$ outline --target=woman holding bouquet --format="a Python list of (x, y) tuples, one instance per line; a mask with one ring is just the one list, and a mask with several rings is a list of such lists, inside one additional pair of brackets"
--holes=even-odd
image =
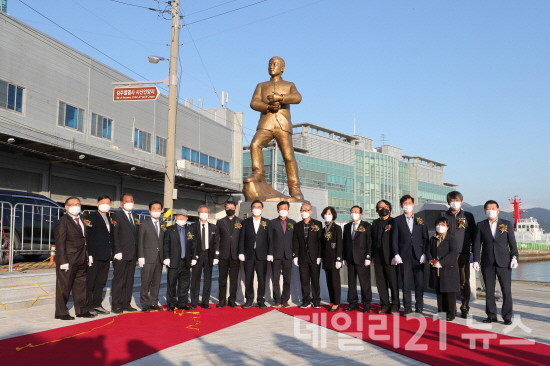
[(322, 216), (325, 222), (323, 233), (321, 237), (321, 256), (325, 273), (331, 306), (326, 310), (333, 312), (339, 309), (341, 294), (340, 269), (342, 266), (342, 255), (343, 247), (342, 230), (340, 226), (334, 222), (337, 216), (336, 210), (332, 207), (326, 207), (322, 212)]
[(438, 314), (442, 312), (446, 313), (446, 320), (451, 321), (455, 319), (456, 305), (456, 294), (460, 289), (458, 262), (458, 258), (460, 251), (460, 245), (452, 236), (447, 234), (449, 224), (446, 218), (442, 217), (435, 220), (436, 231), (436, 235), (431, 238), (426, 255), (431, 268), (430, 279), (430, 287), (434, 288), (437, 295)]

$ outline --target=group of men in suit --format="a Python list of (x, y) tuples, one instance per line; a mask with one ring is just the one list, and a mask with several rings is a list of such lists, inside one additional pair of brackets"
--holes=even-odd
[[(298, 265), (302, 295), (301, 308), (320, 307), (320, 272), (322, 257), (327, 262), (324, 267), (330, 277), (331, 311), (337, 310), (340, 303), (339, 281), (334, 280), (341, 268), (348, 267), (348, 305), (344, 310), (370, 311), (372, 298), (370, 265), (375, 264), (374, 270), (381, 304), (381, 313), (397, 313), (400, 307), (398, 281), (402, 283), (404, 314), (412, 313), (412, 290), (415, 291), (415, 312), (423, 313), (424, 270), (429, 239), (427, 226), (423, 217), (414, 214), (414, 198), (407, 194), (400, 198), (403, 214), (393, 217), (391, 203), (382, 199), (375, 205), (379, 217), (370, 224), (362, 219), (362, 208), (354, 205), (350, 210), (350, 221), (334, 234), (331, 228), (337, 212), (329, 206), (323, 211), (325, 224), (311, 217), (312, 207), (309, 202), (302, 203), (300, 210), (301, 220), (296, 222), (288, 217), (290, 203), (283, 201), (277, 204), (278, 217), (270, 220), (262, 216), (263, 204), (259, 199), (251, 203), (252, 215), (244, 220), (236, 217), (236, 204), (232, 200), (225, 203), (225, 216), (215, 224), (209, 223), (209, 208), (204, 205), (198, 208), (199, 222), (190, 224), (187, 210), (175, 211), (174, 224), (168, 227), (162, 218), (162, 203), (155, 201), (149, 204), (150, 216), (141, 222), (133, 212), (134, 196), (125, 193), (120, 200), (120, 208), (111, 212), (111, 199), (105, 195), (98, 197), (98, 210), (82, 216), (80, 200), (74, 196), (65, 201), (66, 214), (58, 222), (55, 227), (57, 275), (56, 318), (67, 320), (71, 319), (66, 306), (69, 294), (73, 292), (76, 317), (90, 317), (109, 312), (101, 306), (111, 258), (114, 270), (112, 285), (112, 312), (137, 311), (131, 305), (135, 266), (141, 267), (141, 282), (140, 302), (143, 311), (162, 310), (157, 302), (163, 265), (168, 268), (167, 302), (169, 310), (201, 307), (209, 309), (213, 266), (219, 265), (219, 307), (236, 306), (239, 269), (243, 263), (245, 282), (245, 308), (251, 308), (256, 297), (256, 307), (265, 308), (266, 277), (268, 266), (272, 268), (274, 307), (289, 307), (292, 265)], [(494, 290), (497, 277), (503, 292), (502, 316), (506, 324), (510, 324), (512, 316), (511, 269), (516, 268), (518, 255), (512, 223), (498, 218), (499, 208), (497, 201), (488, 201), (485, 205), (487, 219), (476, 224), (472, 214), (461, 209), (463, 198), (459, 191), (448, 193), (447, 200), (450, 208), (440, 214), (448, 220), (450, 237), (458, 243), (460, 253), (457, 259), (460, 274), (461, 316), (467, 318), (470, 298), (469, 271), (471, 262), (475, 270), (481, 269), (487, 291), (486, 322), (497, 321)], [(328, 257), (322, 246), (334, 245), (334, 255)], [(361, 304), (357, 290), (357, 279), (361, 289)], [(334, 235), (342, 236), (341, 240), (327, 240)], [(202, 299), (198, 300), (202, 283)]]

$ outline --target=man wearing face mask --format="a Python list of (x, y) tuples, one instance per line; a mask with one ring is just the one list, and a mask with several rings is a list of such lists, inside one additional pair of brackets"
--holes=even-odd
[(69, 197), (65, 202), (66, 214), (61, 217), (56, 223), (54, 231), (54, 237), (56, 245), (56, 275), (55, 318), (63, 320), (72, 320), (75, 318), (70, 316), (68, 311), (67, 304), (70, 293), (73, 293), (75, 313), (77, 317), (90, 318), (95, 316), (88, 311), (87, 306), (87, 299), (86, 274), (88, 257), (87, 253), (86, 236), (86, 226), (80, 217), (81, 207), (80, 199), (76, 197)]
[(392, 265), (399, 265), (398, 271), (403, 284), (403, 303), (405, 315), (412, 313), (412, 298), (411, 294), (413, 287), (415, 291), (415, 312), (423, 315), (423, 305), (424, 269), (426, 261), (426, 249), (429, 242), (428, 230), (423, 218), (413, 214), (414, 206), (414, 198), (409, 195), (403, 195), (400, 200), (400, 204), (403, 210), (403, 214), (394, 218), (394, 226), (392, 232), (392, 252), (395, 256), (392, 260)]
[(152, 201), (149, 206), (150, 217), (147, 217), (141, 224), (138, 234), (138, 263), (141, 270), (141, 283), (140, 300), (142, 311), (162, 310), (158, 304), (158, 299), (162, 270), (164, 253), (163, 246), (166, 227), (161, 218), (163, 206), (161, 202), (157, 201)]
[(120, 199), (120, 208), (112, 213), (111, 216), (114, 228), (113, 270), (112, 291), (112, 312), (119, 314), (125, 311), (137, 311), (137, 309), (131, 306), (136, 260), (137, 235), (139, 223), (138, 217), (132, 213), (134, 205), (134, 198), (132, 194), (128, 193), (124, 193)]
[(474, 244), (474, 262), (473, 266), (476, 271), (479, 271), (481, 261), (481, 270), (486, 289), (486, 310), (487, 318), (482, 322), (489, 323), (497, 321), (497, 309), (495, 299), (495, 288), (497, 276), (503, 294), (502, 315), (505, 325), (512, 324), (513, 309), (511, 287), (511, 279), (512, 269), (518, 268), (518, 251), (514, 233), (514, 228), (512, 222), (498, 218), (499, 212), (499, 205), (495, 200), (490, 200), (485, 203), (484, 207), (487, 219), (482, 221), (477, 224), (477, 235)]
[[(217, 221), (216, 225), (220, 233), (219, 264), (219, 302), (218, 307), (223, 308), (226, 304), (233, 308), (237, 306), (236, 301), (238, 280), (238, 276), (240, 268), (240, 262), (238, 256), (238, 251), (240, 235), (242, 227), (241, 219), (236, 216), (236, 203), (228, 200), (225, 204), (226, 217)], [(227, 286), (229, 276), (229, 294), (228, 301), (226, 301), (227, 293)]]
[(169, 311), (173, 311), (176, 307), (179, 309), (190, 310), (189, 296), (191, 268), (194, 263), (193, 255), (197, 240), (197, 236), (195, 226), (188, 223), (188, 213), (186, 209), (176, 210), (174, 216), (176, 225), (169, 226), (164, 234), (163, 257), (163, 264), (167, 266), (168, 270), (167, 276), (168, 282), (166, 297)]
[[(390, 202), (386, 200), (380, 200), (376, 205), (376, 211), (380, 217), (372, 222), (372, 254), (377, 287), (381, 304), (381, 309), (378, 313), (398, 313), (400, 305), (399, 300), (399, 294), (397, 278), (397, 267), (390, 264), (393, 257), (391, 246), (391, 235), (393, 224), (393, 219), (391, 216), (391, 211), (392, 207)], [(391, 302), (389, 295), (391, 290)]]
[(197, 234), (197, 243), (195, 247), (194, 259), (196, 260), (196, 264), (192, 266), (191, 304), (191, 308), (196, 308), (199, 301), (200, 286), (202, 274), (204, 270), (203, 290), (202, 293), (201, 306), (205, 309), (211, 309), (209, 302), (210, 298), (212, 274), (213, 266), (218, 264), (219, 260), (219, 242), (220, 238), (218, 226), (208, 223), (209, 213), (209, 208), (205, 204), (198, 207), (199, 219), (196, 230)]
[[(267, 260), (271, 262), (273, 277), (272, 281), (273, 285), (273, 297), (275, 302), (274, 307), (289, 307), (291, 275), (292, 271), (292, 243), (294, 226), (297, 222), (287, 217), (290, 204), (286, 201), (282, 201), (277, 204), (278, 217), (270, 221), (269, 230), (269, 244)], [(283, 287), (282, 294), (279, 283), (281, 272), (283, 277)]]
[(252, 216), (242, 221), (242, 226), (239, 244), (239, 260), (244, 262), (245, 280), (245, 303), (242, 308), (249, 308), (253, 306), (254, 292), (254, 272), (256, 275), (258, 284), (256, 296), (257, 306), (262, 309), (268, 308), (265, 304), (266, 274), (267, 276), (267, 261), (269, 242), (268, 228), (269, 220), (261, 216), (263, 208), (263, 203), (258, 200), (254, 200), (251, 204)]
[(361, 288), (361, 298), (363, 306), (362, 311), (366, 313), (370, 311), (372, 299), (371, 278), (370, 263), (371, 265), (372, 237), (372, 228), (370, 224), (362, 220), (362, 208), (358, 206), (353, 206), (350, 210), (350, 214), (352, 221), (345, 225), (343, 231), (343, 253), (344, 263), (347, 267), (348, 271), (348, 300), (349, 306), (343, 311), (350, 311), (359, 310), (358, 305), (357, 279), (358, 277)]
[(311, 306), (315, 308), (320, 308), (320, 274), (321, 252), (321, 236), (323, 235), (322, 224), (320, 221), (311, 218), (312, 208), (310, 202), (304, 202), (301, 207), (300, 211), (302, 220), (296, 223), (294, 227), (293, 240), (293, 264), (299, 267), (302, 297), (302, 303), (299, 308), (307, 308)]
[(87, 235), (88, 253), (89, 257), (87, 275), (87, 287), (88, 307), (92, 314), (107, 314), (110, 312), (102, 307), (103, 297), (103, 291), (107, 281), (111, 258), (114, 239), (114, 229), (108, 214), (111, 208), (111, 198), (106, 195), (100, 195), (97, 200), (98, 210), (82, 217), (87, 226)]
[(463, 195), (457, 191), (452, 191), (447, 194), (447, 201), (450, 207), (449, 210), (442, 212), (441, 216), (447, 219), (449, 224), (449, 231), (452, 236), (458, 243), (460, 247), (460, 255), (458, 259), (458, 265), (460, 276), (460, 284), (461, 304), (460, 309), (462, 318), (467, 318), (468, 313), (470, 308), (469, 303), (471, 290), (470, 287), (470, 264), (473, 258), (472, 248), (477, 232), (474, 216), (469, 212), (462, 210)]

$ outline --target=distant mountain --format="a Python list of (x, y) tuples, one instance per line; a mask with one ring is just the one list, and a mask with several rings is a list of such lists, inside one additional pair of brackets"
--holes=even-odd
[[(550, 210), (542, 208), (532, 208), (530, 209), (525, 209), (526, 213), (522, 215), (523, 218), (532, 217), (536, 218), (544, 232), (550, 232)], [(474, 215), (476, 222), (483, 220), (486, 218), (484, 209), (482, 205), (474, 206), (464, 203), (463, 207), (465, 210), (470, 212)], [(501, 211), (499, 217), (513, 222), (513, 212), (507, 212)]]

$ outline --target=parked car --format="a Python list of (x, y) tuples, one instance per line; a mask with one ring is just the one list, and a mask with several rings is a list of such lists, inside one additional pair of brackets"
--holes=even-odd
[[(5, 190), (0, 190), (0, 237), (2, 250), (0, 253), (0, 264), (7, 264), (9, 257), (9, 249), (12, 244), (17, 254), (21, 254), (30, 259), (35, 259), (40, 256), (45, 254), (49, 254), (51, 244), (54, 244), (54, 227), (57, 220), (64, 214), (65, 210), (61, 205), (42, 195), (17, 191)], [(12, 230), (14, 230), (13, 235), (10, 235)]]

